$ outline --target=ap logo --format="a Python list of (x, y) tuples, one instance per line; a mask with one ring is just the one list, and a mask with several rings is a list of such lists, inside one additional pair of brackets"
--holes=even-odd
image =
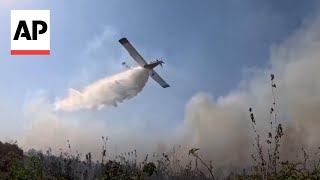
[(11, 10), (11, 55), (50, 55), (50, 10)]

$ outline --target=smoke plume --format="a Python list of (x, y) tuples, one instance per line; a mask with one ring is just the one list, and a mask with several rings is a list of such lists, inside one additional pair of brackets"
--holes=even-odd
[[(280, 161), (294, 160), (302, 154), (301, 147), (311, 153), (318, 149), (320, 145), (320, 76), (320, 30), (320, 20), (319, 18), (311, 23), (307, 24), (297, 31), (290, 37), (279, 45), (273, 46), (271, 50), (270, 68), (262, 69), (252, 69), (246, 73), (246, 77), (239, 85), (239, 87), (228, 94), (220, 97), (213, 97), (207, 93), (201, 93), (194, 96), (187, 104), (185, 117), (183, 125), (186, 132), (184, 136), (189, 147), (196, 147), (200, 148), (201, 155), (207, 159), (213, 160), (216, 168), (247, 167), (250, 163), (253, 150), (254, 137), (248, 110), (252, 106), (255, 115), (259, 133), (263, 138), (268, 136), (270, 119), (270, 109), (272, 106), (273, 98), (271, 89), (270, 74), (272, 73), (276, 75), (276, 82), (277, 88), (275, 89), (276, 109), (278, 116), (278, 122), (283, 124), (284, 130), (284, 137), (281, 142)], [(262, 144), (266, 144), (264, 140), (262, 138)]]
[(95, 82), (90, 85), (85, 87), (83, 91), (79, 91), (72, 89), (69, 90), (69, 95), (64, 99), (57, 101), (55, 105), (57, 110), (62, 110), (71, 111), (85, 109), (91, 109), (93, 110), (100, 109), (106, 106), (117, 106), (117, 104), (122, 102), (135, 96), (143, 89), (148, 79), (149, 74), (148, 70), (140, 67), (136, 67), (110, 77), (105, 78)]
[(39, 150), (48, 150), (48, 147), (52, 149), (54, 154), (58, 155), (61, 149), (69, 152), (67, 139), (70, 141), (72, 154), (77, 152), (84, 154), (90, 152), (92, 153), (94, 159), (97, 160), (101, 158), (101, 150), (103, 145), (102, 136), (109, 137), (107, 144), (107, 154), (109, 158), (112, 158), (120, 153), (131, 151), (137, 149), (139, 154), (152, 152), (155, 139), (161, 139), (153, 135), (154, 136), (146, 136), (144, 124), (138, 119), (123, 119), (122, 121), (118, 121), (113, 118), (100, 117), (101, 119), (95, 116), (96, 112), (88, 112), (87, 114), (79, 112), (67, 113), (62, 113), (54, 110), (54, 106), (46, 93), (41, 92), (39, 93), (32, 94), (25, 107), (25, 128), (22, 136), (19, 140), (19, 145), (26, 150), (33, 148)]

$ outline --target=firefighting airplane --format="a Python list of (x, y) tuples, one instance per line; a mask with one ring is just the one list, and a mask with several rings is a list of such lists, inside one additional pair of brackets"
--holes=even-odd
[[(170, 87), (170, 85), (165, 82), (153, 69), (158, 65), (163, 66), (164, 62), (161, 60), (156, 59), (156, 61), (151, 61), (148, 63), (144, 60), (142, 56), (141, 56), (127, 39), (128, 38), (123, 38), (119, 40), (119, 41), (129, 53), (132, 58), (142, 67), (150, 70), (150, 76), (159, 84), (164, 88)], [(131, 68), (124, 62), (121, 64), (128, 68)]]

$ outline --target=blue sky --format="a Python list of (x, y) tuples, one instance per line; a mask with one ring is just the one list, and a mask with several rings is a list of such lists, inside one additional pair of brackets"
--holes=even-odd
[[(194, 94), (200, 91), (208, 92), (216, 97), (226, 94), (237, 86), (243, 75), (244, 70), (251, 67), (264, 67), (268, 66), (270, 47), (281, 42), (300, 26), (306, 18), (313, 16), (316, 5), (315, 1), (299, 1), (285, 0), (257, 1), (251, 0), (239, 1), (235, 0), (225, 1), (172, 1), (168, 0), (158, 1), (139, 0), (135, 1), (103, 0), (92, 1), (76, 0), (65, 1), (61, 0), (27, 0), (22, 2), (15, 0), (2, 0), (0, 4), (0, 37), (1, 41), (0, 48), (0, 104), (2, 112), (0, 116), (0, 137), (13, 136), (21, 131), (24, 122), (24, 105), (31, 95), (43, 90), (52, 102), (57, 97), (66, 96), (68, 87), (80, 88), (99, 78), (119, 72), (124, 70), (120, 63), (124, 60), (133, 66), (135, 62), (128, 56), (124, 55), (124, 50), (117, 40), (124, 36), (130, 40), (146, 59), (158, 58), (163, 55), (166, 63), (164, 69), (158, 69), (159, 73), (173, 86), (167, 89), (162, 89), (155, 83), (150, 81), (140, 95), (116, 108), (109, 108), (96, 112), (83, 112), (89, 118), (123, 120), (131, 118), (141, 118), (151, 130), (158, 131), (173, 126), (183, 119), (185, 104)], [(10, 56), (10, 13), (11, 9), (51, 9), (51, 56)], [(108, 36), (99, 48), (86, 53), (91, 43), (101, 36), (105, 31), (109, 31)]]

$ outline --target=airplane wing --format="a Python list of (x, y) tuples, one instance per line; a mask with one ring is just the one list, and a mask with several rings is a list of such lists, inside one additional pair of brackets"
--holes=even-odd
[(132, 45), (127, 39), (128, 38), (123, 38), (118, 41), (125, 47), (125, 48), (129, 53), (132, 58), (141, 66), (143, 67), (143, 66), (147, 64), (147, 63), (143, 58), (136, 50)]
[(162, 86), (164, 88), (170, 87), (171, 86), (167, 84), (154, 70), (152, 70), (150, 75), (156, 82), (160, 84), (160, 86)]

